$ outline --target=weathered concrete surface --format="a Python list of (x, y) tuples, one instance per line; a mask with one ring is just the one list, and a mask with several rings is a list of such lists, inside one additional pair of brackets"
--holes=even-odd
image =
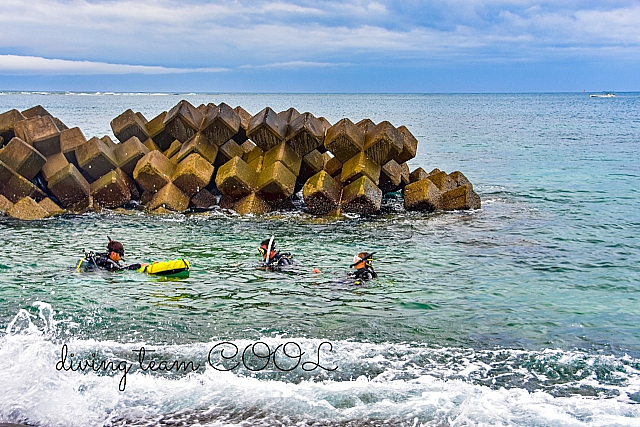
[(341, 206), (341, 210), (345, 212), (370, 214), (378, 212), (380, 209), (382, 198), (382, 191), (365, 175), (343, 188)]
[(177, 155), (180, 151), (183, 145), (180, 141), (176, 139), (171, 144), (169, 148), (163, 152), (164, 156), (170, 159)]
[(259, 195), (255, 193), (250, 193), (250, 194), (235, 202), (232, 208), (239, 214), (242, 215), (253, 214), (257, 215), (266, 213), (270, 212), (272, 208), (271, 204), (264, 199)]
[(237, 133), (233, 136), (233, 140), (238, 144), (243, 144), (248, 139), (247, 132), (246, 132), (249, 126), (252, 116), (252, 115), (242, 108), (243, 107), (238, 106), (233, 110), (237, 113), (241, 120), (240, 127)]
[(25, 220), (32, 220), (43, 219), (49, 216), (49, 213), (39, 205), (36, 201), (29, 197), (24, 197), (18, 201), (6, 211), (6, 215), (16, 219)]
[(287, 168), (285, 164), (279, 161), (276, 161), (268, 165), (264, 165), (256, 180), (257, 194), (271, 203), (278, 203), (291, 196), (294, 192), (296, 181), (296, 176)]
[(83, 214), (89, 212), (100, 212), (101, 209), (99, 205), (95, 203), (93, 198), (90, 194), (89, 196), (85, 197), (79, 201), (65, 208), (70, 212), (74, 214)]
[(364, 149), (365, 135), (363, 131), (355, 125), (349, 119), (344, 118), (332, 126), (326, 131), (326, 135), (324, 141), (324, 145), (340, 162), (344, 163)]
[(267, 107), (251, 118), (247, 132), (247, 136), (259, 147), (264, 151), (269, 150), (284, 140), (286, 133), (287, 123), (276, 113), (271, 108)]
[(218, 151), (214, 164), (215, 167), (218, 168), (222, 165), (230, 160), (235, 157), (242, 157), (244, 154), (242, 147), (236, 143), (234, 139), (229, 139), (228, 141), (221, 145)]
[(32, 197), (37, 201), (47, 196), (46, 194), (31, 182), (2, 162), (0, 160), (0, 194), (2, 194), (13, 203), (15, 203), (24, 197)]
[(400, 164), (401, 176), (401, 182), (400, 186), (403, 188), (411, 182), (410, 179), (410, 169), (408, 163), (404, 163)]
[(410, 181), (411, 183), (423, 180), (428, 178), (429, 175), (423, 168), (419, 167), (410, 173)]
[(324, 161), (324, 165), (323, 169), (329, 173), (333, 177), (335, 178), (340, 177), (343, 165), (341, 161), (337, 157), (333, 157), (326, 151), (323, 155)]
[(10, 200), (5, 197), (4, 195), (0, 194), (0, 213), (5, 213), (13, 204)]
[(79, 147), (75, 151), (76, 159), (80, 168), (94, 180), (96, 180), (110, 171), (116, 169), (118, 165), (117, 161), (112, 149), (100, 139), (95, 137), (90, 139), (87, 143)]
[(219, 149), (217, 145), (211, 143), (202, 133), (198, 132), (186, 142), (182, 146), (179, 152), (171, 158), (176, 163), (178, 163), (194, 152), (200, 155), (210, 163), (214, 163)]
[[(145, 124), (147, 133), (154, 143), (155, 143), (161, 152), (167, 150), (175, 139), (170, 133), (166, 131), (164, 123), (167, 113), (166, 110)], [(141, 141), (147, 141), (142, 139), (141, 139)]]
[(471, 183), (462, 172), (458, 171), (455, 171), (448, 175), (456, 184), (456, 186), (460, 186), (467, 185), (471, 187), (472, 188), (473, 187)]
[(403, 148), (399, 155), (394, 159), (399, 164), (404, 163), (412, 159), (416, 156), (417, 150), (418, 141), (408, 129), (404, 124), (396, 129), (402, 134), (403, 138)]
[(409, 184), (404, 189), (404, 201), (405, 209), (409, 211), (433, 211), (442, 209), (442, 193), (432, 181), (428, 179), (423, 179)]
[(160, 151), (151, 151), (139, 160), (134, 170), (133, 177), (140, 186), (145, 190), (153, 193), (158, 191), (169, 183), (176, 167), (176, 164), (167, 159)]
[(189, 208), (200, 209), (209, 209), (214, 207), (217, 203), (217, 198), (209, 191), (205, 188), (204, 188), (191, 197), (189, 204)]
[(130, 108), (111, 121), (110, 125), (113, 132), (117, 139), (122, 143), (135, 136), (139, 141), (144, 141), (150, 137), (150, 136), (146, 128), (147, 121), (138, 114), (134, 113)]
[(231, 107), (224, 103), (222, 103), (205, 114), (201, 127), (201, 132), (210, 142), (217, 146), (221, 146), (237, 134), (240, 128), (241, 120), (239, 116)]
[(299, 117), (301, 114), (294, 108), (292, 107), (288, 109), (280, 112), (277, 114), (288, 124)]
[(125, 173), (129, 175), (132, 175), (139, 160), (150, 151), (135, 135), (119, 145), (118, 144), (114, 152), (115, 157), (119, 168)]
[(208, 185), (213, 175), (214, 170), (214, 166), (197, 153), (192, 153), (180, 162), (175, 169), (173, 176), (172, 181), (181, 191), (189, 197), (193, 196)]
[(15, 124), (26, 119), (17, 109), (13, 109), (0, 114), (0, 136), (6, 143), (16, 136), (15, 133)]
[(28, 180), (32, 180), (40, 171), (46, 162), (46, 158), (39, 152), (20, 138), (15, 137), (8, 142), (4, 147), (0, 148), (0, 161), (24, 177)]
[(364, 149), (365, 153), (373, 160), (380, 165), (382, 165), (399, 156), (403, 149), (404, 139), (403, 134), (387, 121), (383, 121), (366, 133)]
[(302, 157), (324, 144), (324, 140), (325, 130), (321, 121), (316, 118), (310, 112), (306, 112), (300, 115), (300, 114), (288, 123), (288, 128), (286, 136), (286, 141), (297, 155)]
[(457, 182), (450, 176), (445, 172), (438, 169), (434, 169), (429, 173), (428, 178), (430, 180), (438, 187), (440, 191), (445, 192), (452, 190), (458, 186)]
[(76, 157), (75, 152), (76, 149), (85, 144), (86, 144), (87, 140), (83, 133), (78, 127), (74, 127), (74, 128), (62, 130), (60, 133), (60, 141), (61, 153), (64, 154), (68, 161), (78, 166)]
[(51, 116), (36, 116), (15, 124), (15, 134), (33, 147), (46, 157), (57, 153), (61, 152), (60, 141), (60, 133)]
[(262, 165), (263, 169), (275, 162), (278, 161), (284, 164), (292, 174), (297, 175), (299, 173), (302, 161), (301, 157), (291, 148), (289, 144), (285, 142), (282, 142), (264, 153), (263, 163)]
[(325, 171), (320, 171), (307, 180), (303, 188), (303, 197), (306, 205), (310, 212), (319, 215), (327, 214), (333, 211), (339, 206), (342, 192), (342, 186)]
[(400, 188), (402, 180), (402, 173), (400, 165), (394, 160), (392, 160), (381, 167), (380, 178), (378, 185), (384, 194), (391, 192), (396, 191)]
[(316, 149), (310, 152), (302, 158), (301, 168), (297, 178), (296, 194), (303, 184), (310, 178), (317, 173), (323, 170), (324, 166), (324, 162), (323, 155)]
[(90, 196), (90, 185), (75, 166), (69, 163), (68, 165), (57, 172), (48, 182), (48, 188), (53, 193), (60, 203), (62, 207), (69, 209), (71, 205), (77, 203)]
[(143, 144), (148, 150), (149, 151), (163, 151), (158, 144), (156, 144), (154, 140), (152, 138), (148, 138), (147, 140), (143, 142)]
[(376, 127), (376, 124), (371, 120), (367, 118), (366, 118), (356, 123), (357, 127), (362, 130), (365, 135), (371, 131)]
[(465, 184), (442, 194), (442, 205), (444, 210), (456, 210), (481, 209), (481, 199), (475, 192), (470, 185)]
[(344, 186), (357, 180), (363, 176), (367, 176), (376, 186), (379, 182), (381, 169), (380, 165), (375, 162), (371, 159), (363, 152), (360, 152), (350, 159), (342, 165), (342, 171), (340, 176), (340, 180)]
[(196, 134), (200, 128), (204, 117), (200, 111), (186, 100), (182, 100), (168, 112), (164, 120), (165, 130), (176, 139), (183, 143)]
[(188, 208), (189, 202), (189, 197), (181, 191), (178, 187), (171, 183), (169, 183), (154, 194), (152, 200), (147, 205), (148, 210), (153, 210), (162, 207), (169, 210), (177, 212), (183, 212)]
[(38, 205), (42, 208), (47, 212), (48, 216), (54, 216), (64, 214), (65, 210), (63, 209), (50, 198), (46, 197), (38, 202)]
[(215, 180), (217, 186), (221, 193), (234, 201), (246, 196), (256, 190), (257, 174), (248, 164), (238, 157), (234, 158), (220, 167), (217, 173)]
[(42, 166), (41, 172), (43, 179), (48, 183), (54, 175), (63, 168), (67, 167), (69, 163), (66, 157), (62, 153), (58, 153), (58, 154), (51, 156), (46, 159), (46, 163)]
[(103, 207), (110, 208), (114, 208), (122, 206), (131, 200), (131, 193), (129, 188), (123, 177), (123, 172), (119, 170), (114, 170), (109, 172), (102, 177), (95, 181), (90, 186), (90, 191), (93, 198), (96, 203)]

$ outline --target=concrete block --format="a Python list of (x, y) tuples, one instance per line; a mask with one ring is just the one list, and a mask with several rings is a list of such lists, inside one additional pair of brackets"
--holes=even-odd
[(253, 116), (241, 107), (239, 106), (233, 110), (239, 115), (241, 121), (240, 123), (240, 127), (237, 133), (233, 136), (233, 140), (237, 143), (242, 144), (249, 139), (248, 138), (246, 131), (249, 126), (252, 117)]
[(433, 182), (428, 179), (423, 179), (411, 183), (404, 188), (404, 203), (406, 211), (433, 211), (442, 209), (442, 193)]
[(90, 185), (77, 168), (73, 164), (69, 164), (57, 172), (48, 182), (48, 188), (55, 196), (63, 207), (68, 208), (72, 205), (82, 201), (90, 196)]
[(373, 121), (367, 118), (364, 119), (356, 123), (356, 126), (362, 130), (365, 135), (374, 129), (376, 125)]
[(47, 158), (45, 163), (41, 169), (42, 175), (45, 181), (49, 182), (54, 175), (58, 172), (64, 168), (68, 167), (69, 163), (67, 159), (62, 152), (54, 155)]
[(101, 210), (100, 206), (95, 203), (93, 197), (90, 195), (83, 198), (79, 201), (67, 207), (68, 211), (74, 214), (83, 214), (89, 212), (98, 212)]
[(461, 171), (455, 171), (448, 175), (456, 184), (456, 186), (460, 186), (467, 185), (471, 188), (473, 188), (472, 184)]
[(217, 198), (209, 191), (205, 188), (201, 189), (201, 190), (191, 197), (189, 204), (189, 208), (200, 209), (208, 209), (212, 208), (217, 205)]
[(10, 200), (5, 197), (4, 195), (0, 194), (0, 213), (5, 213), (13, 204)]
[(45, 108), (40, 105), (36, 105), (36, 106), (30, 108), (23, 111), (22, 110), (22, 115), (26, 118), (31, 118), (41, 116), (48, 116), (53, 117)]
[(301, 157), (324, 144), (324, 138), (325, 130), (322, 123), (310, 113), (306, 112), (303, 114), (299, 115), (289, 122), (286, 138), (285, 140), (297, 154)]
[(174, 213), (171, 210), (167, 209), (162, 206), (161, 206), (149, 212), (155, 215), (165, 215)]
[(0, 161), (24, 177), (28, 180), (32, 180), (40, 171), (46, 162), (46, 158), (39, 152), (20, 138), (14, 137), (4, 147), (0, 148)]
[(131, 193), (128, 186), (123, 177), (123, 172), (119, 170), (113, 170), (101, 177), (90, 185), (90, 191), (95, 203), (107, 208), (114, 208), (122, 206), (131, 200)]
[(258, 215), (270, 212), (272, 209), (271, 205), (264, 199), (259, 195), (255, 193), (251, 193), (234, 203), (233, 208), (238, 214), (242, 215), (246, 215), (251, 214)]
[(61, 152), (60, 141), (60, 133), (51, 116), (38, 116), (16, 123), (15, 128), (16, 135), (26, 142), (31, 145), (43, 155), (46, 157)]
[(118, 143), (114, 153), (118, 166), (125, 174), (132, 175), (139, 160), (150, 151), (135, 135), (119, 145)]
[(328, 129), (326, 133), (324, 145), (338, 160), (343, 163), (355, 156), (359, 152), (364, 149), (365, 135), (363, 131), (355, 125), (349, 119), (344, 118)]
[(122, 143), (123, 143), (133, 137), (137, 137), (140, 141), (144, 141), (150, 137), (146, 128), (147, 121), (140, 115), (135, 113), (130, 109), (128, 109), (110, 122), (111, 128), (116, 138)]
[(339, 206), (342, 192), (342, 186), (325, 171), (320, 171), (307, 180), (303, 188), (303, 197), (308, 210), (312, 213), (320, 215), (324, 215), (335, 210)]
[(481, 200), (470, 185), (465, 184), (455, 188), (442, 194), (442, 205), (443, 209), (448, 211), (455, 210), (481, 209)]
[(197, 153), (192, 153), (180, 162), (177, 166), (173, 175), (172, 182), (185, 194), (189, 197), (193, 196), (198, 192), (206, 187), (210, 183), (214, 170), (214, 166)]
[(54, 216), (64, 214), (66, 211), (57, 204), (50, 198), (46, 197), (38, 202), (38, 205), (42, 208), (47, 212), (48, 216)]
[(225, 143), (239, 132), (241, 120), (237, 113), (229, 106), (223, 102), (221, 104), (209, 111), (204, 117), (200, 131), (210, 142), (219, 147)]
[(343, 188), (341, 203), (341, 211), (347, 213), (356, 213), (369, 214), (379, 212), (382, 199), (382, 191), (367, 176), (363, 176)]
[(318, 117), (318, 120), (321, 122), (325, 135), (327, 131), (332, 125), (325, 117)]
[(30, 197), (38, 201), (46, 197), (45, 193), (31, 182), (13, 170), (7, 165), (0, 161), (0, 194), (3, 195), (13, 203), (17, 202), (24, 197)]
[(404, 138), (403, 134), (398, 131), (393, 125), (387, 121), (383, 121), (366, 133), (364, 150), (370, 158), (380, 165), (382, 165), (397, 157), (403, 151)]
[(94, 180), (96, 180), (110, 171), (116, 169), (118, 165), (116, 158), (112, 149), (100, 139), (94, 137), (81, 146), (76, 149), (75, 153), (79, 168), (85, 172)]
[(145, 191), (156, 192), (169, 183), (177, 165), (168, 159), (160, 152), (158, 151), (151, 151), (138, 161), (133, 173), (133, 178)]
[(16, 136), (14, 129), (16, 123), (22, 121), (26, 119), (17, 109), (13, 109), (0, 114), (0, 136), (6, 143)]
[(34, 220), (43, 219), (49, 216), (48, 212), (39, 205), (36, 201), (29, 197), (24, 197), (18, 201), (6, 211), (6, 215), (16, 219), (25, 220)]
[[(224, 196), (224, 195), (220, 198), (219, 203), (220, 209), (224, 209), (231, 210), (234, 208), (234, 204), (238, 201), (234, 198), (229, 196)], [(253, 194), (255, 193), (251, 193), (249, 194)]]
[(296, 175), (289, 170), (283, 162), (276, 161), (268, 165), (263, 164), (263, 167), (258, 176), (256, 184), (257, 189), (256, 193), (266, 200), (272, 203), (280, 202), (289, 197), (294, 193), (296, 181)]
[(215, 180), (216, 186), (222, 194), (233, 200), (236, 200), (246, 196), (250, 193), (255, 191), (256, 188), (257, 174), (248, 164), (238, 157), (234, 157), (233, 159), (221, 166), (218, 170)]
[(166, 131), (164, 123), (165, 117), (166, 119), (167, 112), (165, 111), (146, 123), (146, 131), (149, 136), (158, 146), (160, 151), (164, 151), (167, 150), (175, 139), (170, 133)]
[(148, 138), (147, 140), (143, 142), (143, 144), (147, 149), (149, 151), (163, 151), (155, 142), (152, 138)]
[(241, 146), (236, 143), (233, 139), (230, 139), (222, 145), (221, 145), (218, 151), (214, 164), (215, 167), (218, 168), (223, 164), (227, 162), (236, 156), (241, 157), (245, 154)]
[(115, 149), (117, 145), (108, 135), (104, 135), (103, 137), (99, 138), (102, 141), (110, 148), (113, 150)]
[(203, 120), (203, 114), (186, 100), (182, 100), (168, 112), (164, 120), (165, 130), (174, 138), (183, 143), (196, 134), (199, 130)]
[(323, 169), (329, 173), (332, 177), (337, 178), (341, 175), (342, 167), (343, 166), (342, 162), (328, 152), (323, 153), (324, 165)]
[(401, 176), (401, 182), (400, 186), (403, 188), (411, 182), (410, 179), (410, 169), (408, 163), (404, 163), (400, 164)]
[(119, 169), (116, 169), (116, 172), (122, 172), (120, 176), (127, 186), (129, 190), (131, 195), (129, 200), (139, 200), (141, 196), (142, 189), (138, 186), (133, 177), (123, 172)]
[(323, 156), (318, 150), (313, 150), (303, 157), (302, 160), (300, 171), (298, 175), (297, 181), (299, 184), (303, 184), (311, 177), (319, 172), (323, 170), (324, 165), (324, 161)]
[(357, 154), (342, 165), (342, 170), (340, 176), (340, 180), (343, 185), (346, 185), (357, 180), (363, 176), (367, 176), (376, 186), (379, 182), (381, 166), (372, 160), (363, 152), (360, 152)]
[(300, 156), (291, 148), (289, 144), (285, 142), (282, 142), (264, 153), (264, 157), (262, 167), (264, 168), (277, 161), (283, 163), (293, 174), (297, 176), (300, 170), (302, 160)]
[(286, 133), (287, 123), (270, 108), (267, 107), (250, 119), (251, 120), (247, 132), (247, 136), (259, 147), (264, 151), (269, 150), (284, 140)]
[(263, 164), (264, 156), (259, 156), (247, 163), (249, 167), (257, 173), (260, 173), (264, 165)]
[(427, 179), (429, 174), (423, 169), (420, 166), (410, 173), (410, 181), (411, 183)]
[(173, 157), (178, 154), (182, 147), (182, 143), (178, 140), (177, 139), (172, 142), (172, 143), (168, 149), (163, 152), (163, 153), (169, 160)]
[(253, 161), (257, 158), (263, 156), (264, 154), (263, 150), (256, 146), (250, 141), (246, 141), (242, 146), (244, 153), (242, 157), (245, 162), (249, 163)]
[(74, 128), (62, 130), (60, 133), (60, 141), (61, 153), (64, 154), (68, 161), (78, 166), (77, 159), (75, 154), (75, 150), (81, 146), (86, 144), (87, 140), (82, 132), (78, 127), (74, 127)]
[(140, 202), (141, 204), (146, 206), (147, 205), (150, 203), (153, 197), (156, 192), (146, 191), (148, 190), (143, 190), (143, 191), (140, 197)]
[(379, 188), (382, 190), (383, 194), (396, 191), (399, 189), (401, 182), (401, 169), (399, 164), (394, 160), (392, 160), (381, 167), (380, 180), (378, 184)]
[(177, 212), (183, 212), (188, 208), (189, 202), (189, 197), (181, 191), (178, 187), (171, 183), (167, 183), (164, 187), (154, 194), (152, 199), (147, 206), (148, 210), (153, 210), (162, 207), (169, 210)]
[(438, 187), (440, 191), (445, 192), (453, 189), (457, 187), (458, 185), (454, 179), (445, 172), (437, 169), (429, 173), (428, 178), (430, 180)]
[(218, 147), (210, 142), (203, 134), (199, 132), (183, 144), (179, 152), (174, 157), (170, 158), (176, 163), (180, 162), (192, 153), (196, 153), (200, 155), (207, 161), (212, 164), (214, 163), (218, 152)]
[(408, 129), (404, 125), (397, 128), (398, 131), (402, 134), (403, 138), (403, 148), (399, 155), (395, 159), (398, 164), (400, 164), (412, 159), (416, 156), (417, 150), (418, 141)]
[(288, 124), (290, 123), (301, 115), (295, 108), (292, 107), (288, 109), (280, 112), (277, 114)]

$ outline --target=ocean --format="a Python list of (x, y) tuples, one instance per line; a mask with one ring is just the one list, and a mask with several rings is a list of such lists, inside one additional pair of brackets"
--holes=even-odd
[[(226, 102), (255, 114), (268, 105), (278, 112), (292, 107), (335, 122), (346, 116), (355, 122), (365, 118), (407, 126), (419, 141), (417, 157), (409, 162), (412, 169), (463, 171), (483, 201), (481, 210), (427, 213), (405, 212), (399, 195), (385, 197), (380, 214), (318, 217), (297, 209), (245, 217), (223, 210), (182, 214), (155, 215), (134, 211), (122, 215), (108, 211), (29, 222), (0, 218), (0, 421), (41, 426), (463, 426), (640, 426), (640, 93), (618, 93), (615, 98), (595, 99), (583, 93), (514, 94), (265, 94), (79, 93), (0, 92), (0, 112), (41, 105), (71, 128), (78, 125), (86, 137), (112, 135), (109, 122), (130, 107), (150, 119), (185, 99), (193, 104)], [(75, 267), (85, 250), (104, 251), (108, 237), (124, 242), (127, 262), (186, 258), (192, 265), (189, 279), (162, 280), (131, 272), (76, 273)], [(279, 248), (292, 253), (296, 261), (292, 269), (276, 272), (260, 269), (259, 242), (273, 234)], [(354, 253), (373, 250), (378, 279), (358, 287), (345, 280)]]

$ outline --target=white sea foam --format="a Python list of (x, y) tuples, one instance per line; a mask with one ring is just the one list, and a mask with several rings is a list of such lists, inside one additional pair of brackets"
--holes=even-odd
[[(206, 425), (339, 424), (380, 424), (386, 421), (395, 425), (500, 425), (628, 426), (637, 425), (640, 414), (640, 405), (633, 405), (628, 396), (640, 388), (639, 362), (629, 357), (599, 356), (556, 350), (529, 352), (520, 350), (476, 351), (472, 349), (430, 348), (422, 344), (379, 344), (348, 341), (333, 342), (331, 352), (325, 344), (321, 361), (327, 367), (337, 366), (336, 371), (305, 372), (299, 368), (286, 374), (271, 367), (264, 372), (252, 373), (245, 369), (223, 372), (205, 364), (207, 354), (217, 341), (190, 344), (155, 346), (151, 344), (72, 339), (66, 343), (71, 354), (135, 363), (134, 350), (144, 346), (168, 359), (195, 360), (204, 366), (196, 372), (170, 376), (133, 370), (127, 377), (125, 391), (117, 390), (123, 373), (77, 372), (56, 369), (63, 342), (55, 338), (56, 323), (51, 305), (36, 302), (37, 315), (21, 309), (7, 326), (5, 335), (0, 338), (0, 376), (3, 386), (0, 390), (0, 421), (52, 426), (74, 426), (123, 424), (146, 425), (181, 423)], [(618, 395), (611, 394), (609, 398), (576, 395), (559, 396), (551, 386), (531, 390), (511, 384), (506, 387), (493, 386), (488, 373), (499, 367), (504, 371), (510, 366), (525, 378), (544, 381), (543, 377), (518, 364), (523, 358), (533, 363), (556, 363), (570, 367), (578, 363), (586, 369), (598, 365), (617, 365), (610, 371), (619, 377)], [(273, 348), (288, 341), (297, 342), (310, 356), (323, 340), (265, 338), (261, 340)], [(590, 375), (572, 385), (575, 390), (588, 386), (613, 390)], [(256, 341), (236, 340), (234, 344), (241, 350)], [(292, 347), (288, 354), (298, 354)]]

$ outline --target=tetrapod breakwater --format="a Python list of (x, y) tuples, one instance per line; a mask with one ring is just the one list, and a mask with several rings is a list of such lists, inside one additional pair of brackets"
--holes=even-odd
[(293, 208), (292, 198), (301, 196), (307, 212), (319, 215), (350, 213), (374, 214), (379, 211), (384, 193), (402, 192), (405, 209), (423, 211), (479, 209), (482, 203), (470, 182), (460, 170), (449, 173), (436, 169), (427, 172), (420, 166), (411, 171), (407, 162), (416, 156), (418, 141), (405, 126), (396, 127), (387, 121), (376, 123), (367, 118), (355, 123), (345, 117), (334, 124), (309, 112), (301, 113), (292, 108), (278, 113), (268, 107), (253, 116), (240, 106), (233, 108), (224, 103), (195, 106), (184, 100), (150, 120), (138, 112), (128, 109), (110, 122), (116, 141), (107, 136), (86, 138), (79, 127), (70, 128), (40, 105), (21, 111), (15, 109), (0, 113), (0, 211), (11, 217), (27, 220), (46, 218), (53, 215), (119, 208), (141, 209), (157, 213), (224, 208), (243, 214), (258, 214)]

